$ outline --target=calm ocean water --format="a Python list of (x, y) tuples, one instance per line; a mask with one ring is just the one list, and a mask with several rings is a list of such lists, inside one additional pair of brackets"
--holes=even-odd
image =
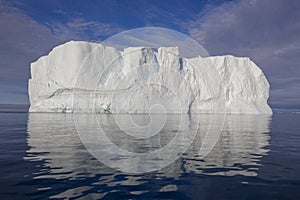
[[(192, 142), (188, 149), (182, 148), (190, 136), (180, 137), (176, 140), (176, 146), (185, 152), (177, 155), (175, 160), (161, 169), (152, 172), (161, 160), (130, 160), (126, 155), (110, 158), (111, 163), (107, 163), (105, 155), (111, 156), (114, 152), (110, 149), (108, 141), (101, 145), (98, 154), (105, 164), (96, 159), (94, 152), (88, 151), (83, 134), (90, 134), (91, 126), (85, 127), (85, 123), (94, 124), (88, 117), (79, 117), (80, 124), (75, 127), (73, 114), (29, 114), (25, 112), (3, 110), (0, 114), (0, 199), (147, 199), (300, 199), (300, 112), (293, 110), (276, 110), (272, 116), (258, 115), (227, 115), (223, 125), (222, 121), (211, 122), (208, 115), (199, 115), (200, 127), (195, 128), (194, 118), (186, 117), (179, 119), (189, 126), (177, 128), (179, 118), (172, 114), (157, 136), (151, 135), (150, 139), (136, 139), (132, 136), (124, 135), (119, 128), (131, 130), (134, 134), (140, 131), (124, 124), (118, 124), (113, 120), (112, 115), (98, 115), (96, 120), (103, 129), (108, 139), (119, 148), (130, 152), (141, 153), (154, 152), (159, 149), (168, 147), (178, 132), (182, 133), (197, 130), (197, 135), (192, 138)], [(198, 152), (204, 137), (200, 134), (211, 124), (222, 125), (223, 129), (212, 151), (205, 157), (199, 157)], [(142, 170), (147, 169), (151, 172), (140, 173), (127, 173), (108, 167), (109, 164), (129, 169)], [(134, 115), (133, 119), (140, 125), (149, 123), (148, 115)], [(116, 116), (120, 122), (126, 122), (126, 115)], [(167, 151), (170, 156), (178, 150), (177, 148), (172, 148)], [(90, 144), (92, 140), (86, 140)]]

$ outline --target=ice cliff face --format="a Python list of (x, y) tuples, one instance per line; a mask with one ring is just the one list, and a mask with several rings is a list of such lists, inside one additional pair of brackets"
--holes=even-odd
[(269, 84), (262, 71), (248, 58), (241, 58), (230, 56), (220, 56), (203, 58), (199, 57), (193, 58), (181, 58), (177, 47), (163, 47), (156, 49), (144, 47), (130, 47), (120, 51), (114, 48), (95, 43), (71, 41), (55, 48), (46, 56), (40, 58), (35, 62), (31, 64), (31, 77), (29, 84), (30, 112), (65, 112), (106, 113), (146, 113), (150, 112), (185, 113), (203, 113), (222, 112), (242, 114), (268, 114), (272, 113), (267, 101), (269, 94)]

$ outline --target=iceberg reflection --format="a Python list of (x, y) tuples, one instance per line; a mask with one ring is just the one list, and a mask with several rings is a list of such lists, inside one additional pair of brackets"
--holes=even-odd
[[(269, 142), (269, 117), (264, 115), (230, 115), (225, 119), (223, 130), (214, 147), (206, 157), (202, 158), (199, 154), (203, 139), (209, 127), (218, 129), (223, 121), (211, 121), (211, 115), (182, 116), (183, 127), (178, 125), (178, 120), (180, 116), (174, 115), (169, 116), (161, 131), (155, 136), (150, 134), (150, 138), (139, 137), (138, 128), (126, 127), (128, 116), (124, 115), (115, 116), (115, 121), (112, 115), (94, 115), (78, 115), (80, 123), (75, 126), (73, 116), (69, 114), (30, 113), (28, 123), (28, 134), (27, 143), (29, 148), (25, 159), (31, 161), (42, 161), (43, 165), (37, 167), (38, 172), (34, 174), (34, 179), (41, 180), (72, 181), (75, 185), (71, 187), (51, 185), (51, 181), (47, 187), (50, 192), (52, 187), (56, 187), (55, 193), (49, 193), (52, 198), (70, 198), (82, 196), (94, 198), (102, 198), (110, 191), (119, 191), (122, 187), (131, 188), (130, 194), (141, 194), (147, 192), (148, 185), (152, 183), (153, 179), (163, 179), (167, 177), (178, 179), (185, 174), (194, 173), (198, 174), (230, 176), (235, 175), (256, 176), (260, 166), (259, 162), (263, 155), (267, 155)], [(120, 149), (139, 154), (152, 152), (165, 147), (173, 141), (173, 147), (164, 152), (162, 159), (157, 159), (158, 154), (151, 154), (155, 156), (135, 159), (127, 155), (121, 155), (110, 158), (112, 164), (124, 166), (128, 169), (140, 169), (146, 166), (156, 168), (164, 158), (171, 158), (170, 154), (179, 151), (176, 159), (169, 165), (152, 174), (136, 174), (120, 172), (101, 163), (86, 149), (86, 141), (91, 145), (96, 145), (99, 155), (108, 160), (111, 154), (106, 154), (114, 149), (107, 143), (99, 144), (99, 141), (106, 141), (95, 137), (93, 130), (100, 126), (105, 130), (107, 139)], [(149, 115), (135, 115), (131, 118), (138, 124), (145, 127), (149, 122)], [(158, 189), (158, 191), (176, 191), (178, 186), (170, 184)], [(86, 132), (88, 137), (82, 137), (77, 131), (78, 127)], [(132, 134), (124, 134), (124, 129), (128, 129)], [(120, 120), (124, 121), (122, 125), (115, 122)], [(46, 190), (44, 186), (37, 190)], [(194, 130), (197, 130), (195, 135), (191, 134)], [(154, 127), (159, 120), (154, 121)]]
[[(203, 158), (198, 155), (204, 135), (208, 127), (214, 127), (210, 121), (210, 115), (200, 115), (190, 116), (186, 115), (181, 120), (186, 124), (178, 129), (178, 118), (175, 114), (167, 117), (169, 118), (158, 136), (151, 135), (148, 140), (142, 137), (133, 138), (133, 136), (138, 130), (132, 130), (132, 135), (121, 134), (118, 124), (113, 120), (112, 115), (97, 115), (96, 121), (89, 117), (94, 115), (81, 115), (81, 128), (89, 132), (91, 125), (98, 126), (95, 122), (100, 123), (102, 128), (105, 129), (107, 138), (119, 148), (125, 150), (136, 153), (155, 152), (157, 149), (162, 148), (175, 141), (176, 148), (171, 148), (166, 151), (166, 157), (174, 151), (184, 150), (183, 154), (179, 154), (175, 161), (171, 164), (156, 172), (160, 176), (177, 178), (186, 173), (194, 172), (192, 173), (211, 175), (220, 175), (229, 176), (233, 175), (256, 176), (260, 166), (259, 162), (262, 156), (267, 155), (270, 136), (269, 135), (269, 124), (270, 120), (269, 116), (263, 115), (228, 115), (225, 120), (223, 130), (220, 137), (211, 152)], [(84, 187), (88, 190), (95, 186), (104, 184), (108, 187), (113, 187), (117, 185), (142, 185), (145, 181), (142, 175), (125, 174), (126, 179), (117, 181), (116, 178), (119, 174), (124, 174), (106, 166), (93, 157), (83, 144), (82, 138), (77, 132), (72, 114), (64, 114), (30, 113), (28, 123), (28, 137), (27, 141), (29, 148), (27, 155), (24, 159), (32, 161), (43, 161), (44, 165), (41, 168), (39, 173), (35, 174), (35, 179), (43, 179), (50, 178), (58, 180), (62, 179), (75, 180), (82, 180), (93, 177), (98, 177), (88, 187)], [(144, 164), (148, 162), (152, 165), (160, 162), (154, 159), (149, 161), (145, 156), (144, 163), (139, 160), (134, 162), (123, 155), (118, 156), (110, 159), (117, 160), (117, 164), (126, 165), (130, 167), (138, 167), (142, 168)], [(133, 115), (135, 122), (142, 125), (148, 123), (148, 115)], [(67, 191), (61, 192), (61, 195), (55, 196), (60, 198), (69, 197), (73, 197), (76, 192), (76, 188), (73, 188), (71, 193)], [(110, 145), (103, 143), (99, 152), (108, 152), (112, 150)], [(119, 115), (119, 120), (126, 120), (126, 115)], [(192, 130), (197, 130), (197, 135), (188, 134)], [(183, 133), (175, 140), (178, 131)], [(213, 123), (219, 126), (222, 122), (214, 121)], [(79, 193), (82, 193), (83, 187), (80, 186)], [(123, 123), (123, 129), (129, 128)], [(190, 145), (185, 149), (186, 141)], [(98, 140), (96, 140), (92, 145), (97, 145)], [(85, 122), (90, 126), (84, 127)], [(88, 142), (91, 142), (92, 137)]]

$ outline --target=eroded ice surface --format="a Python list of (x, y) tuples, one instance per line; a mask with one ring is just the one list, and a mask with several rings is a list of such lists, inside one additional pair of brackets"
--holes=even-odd
[(248, 58), (243, 58), (226, 55), (226, 56), (181, 58), (177, 47), (163, 47), (156, 49), (144, 47), (130, 47), (120, 51), (115, 48), (96, 43), (77, 41), (72, 41), (56, 47), (46, 56), (41, 57), (35, 62), (31, 64), (31, 77), (29, 84), (30, 112), (59, 112), (110, 113), (146, 113), (150, 112), (165, 113), (213, 113), (211, 112), (246, 114), (268, 114), (273, 113), (267, 103), (269, 95), (269, 83), (260, 68)]

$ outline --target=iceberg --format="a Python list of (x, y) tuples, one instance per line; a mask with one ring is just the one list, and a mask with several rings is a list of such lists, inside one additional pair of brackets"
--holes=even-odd
[(243, 114), (271, 114), (272, 111), (267, 102), (269, 95), (269, 84), (261, 69), (247, 57), (235, 57), (230, 55), (220, 56), (185, 58), (180, 56), (178, 47), (162, 47), (158, 48), (142, 47), (129, 47), (121, 50), (98, 43), (79, 41), (71, 41), (56, 47), (47, 55), (40, 58), (31, 64), (31, 78), (28, 83), (28, 89), (30, 104), (29, 112), (54, 112), (77, 113), (220, 113)]

